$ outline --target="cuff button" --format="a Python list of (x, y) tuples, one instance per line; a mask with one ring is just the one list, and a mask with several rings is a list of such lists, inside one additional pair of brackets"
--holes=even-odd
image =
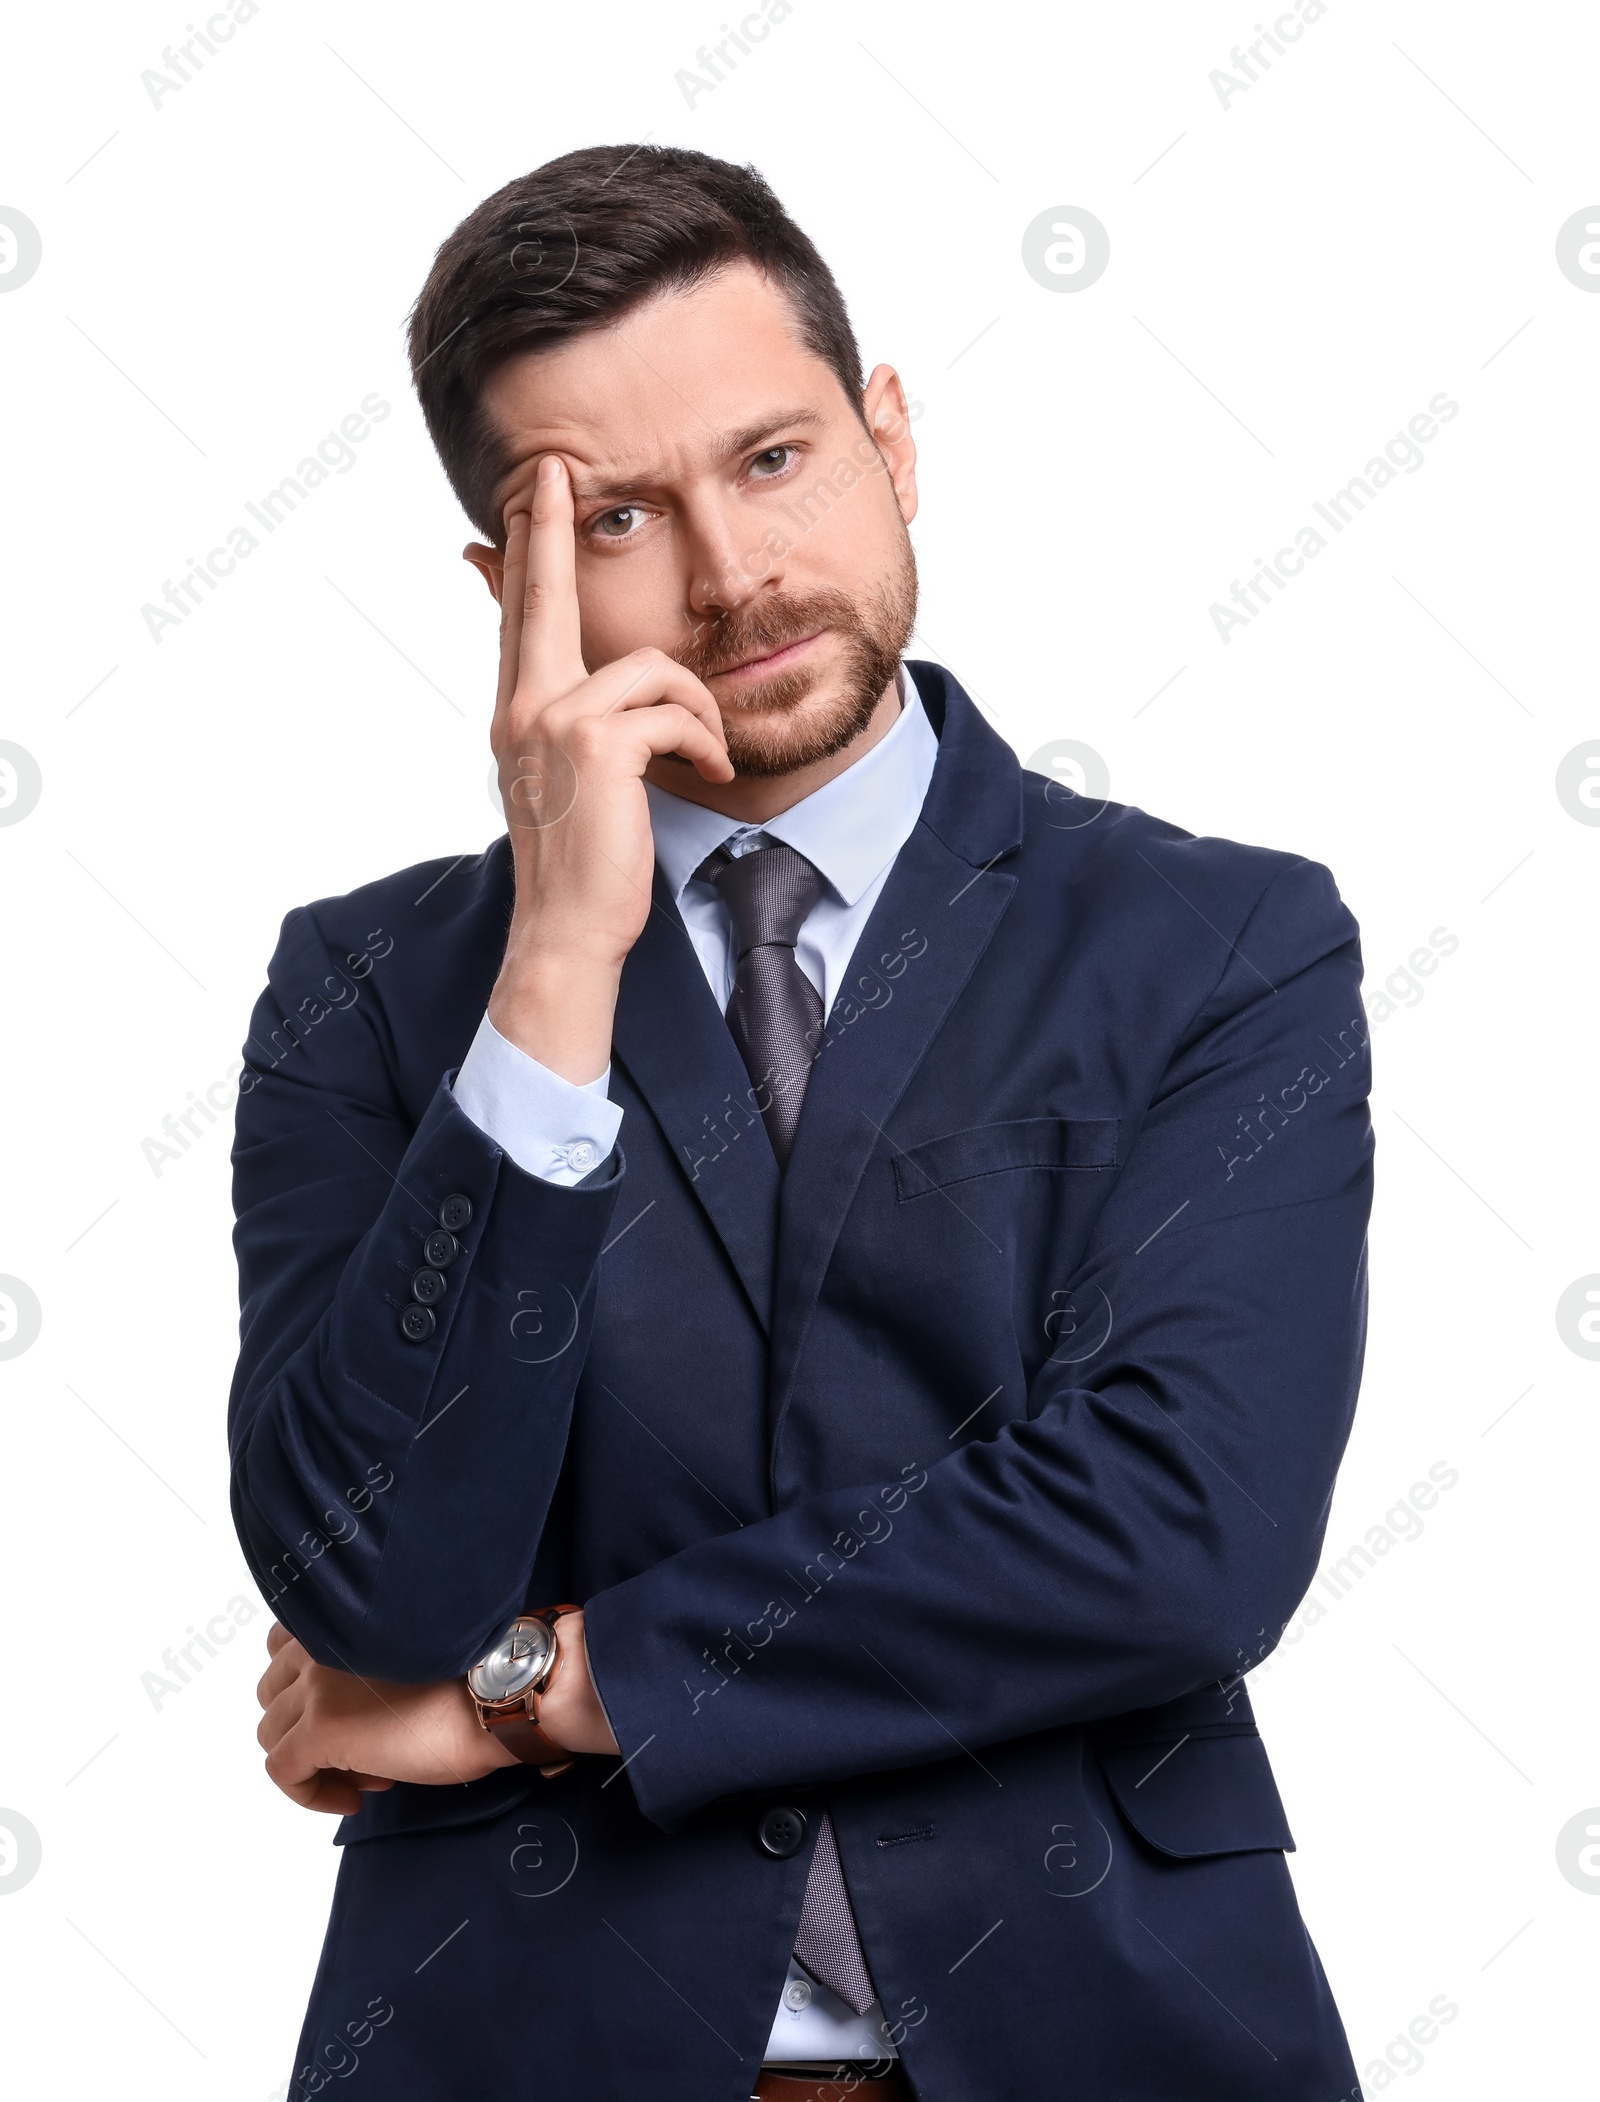
[(436, 1320), (431, 1310), (419, 1303), (405, 1309), (400, 1320), (401, 1333), (409, 1341), (417, 1344), (425, 1341), (435, 1332)]
[(432, 1306), (442, 1299), (446, 1290), (446, 1280), (438, 1270), (424, 1266), (414, 1273), (411, 1280), (411, 1291), (414, 1300), (424, 1307)]
[(434, 1269), (442, 1271), (452, 1263), (460, 1252), (460, 1244), (452, 1234), (442, 1229), (437, 1229), (427, 1235), (422, 1244), (422, 1250), (425, 1262)]
[(440, 1225), (452, 1235), (460, 1233), (471, 1221), (474, 1208), (469, 1198), (462, 1193), (448, 1195), (441, 1206), (439, 1215)]

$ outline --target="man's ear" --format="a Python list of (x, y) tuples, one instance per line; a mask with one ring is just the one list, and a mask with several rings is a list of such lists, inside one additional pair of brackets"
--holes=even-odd
[(504, 577), (504, 552), (482, 543), (469, 543), (463, 550), (463, 558), (480, 572), (497, 604), (502, 600)]
[(862, 416), (883, 458), (904, 521), (909, 525), (917, 513), (916, 448), (911, 433), (911, 416), (902, 382), (892, 366), (879, 365), (871, 373), (862, 396)]

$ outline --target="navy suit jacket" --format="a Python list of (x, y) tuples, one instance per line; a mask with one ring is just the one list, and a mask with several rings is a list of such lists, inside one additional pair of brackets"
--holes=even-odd
[[(494, 2093), (739, 2102), (763, 2053), (799, 1917), (810, 1848), (775, 1859), (756, 1838), (766, 1810), (831, 1811), (864, 1951), (922, 2102), (1050, 2092), (1106, 2102), (1332, 2102), (1358, 2091), (1339, 2019), (1288, 1879), (1289, 1831), (1241, 1678), (1272, 1646), (1312, 1578), (1359, 1384), (1372, 1152), (1357, 928), (1324, 867), (1081, 800), (1023, 769), (944, 670), (912, 665), (941, 746), (921, 820), (896, 860), (829, 1021), (781, 1180), (737, 1053), (672, 901), (661, 889), (621, 980), (611, 1093), (625, 1111), (617, 1154), (583, 1187), (555, 1188), (523, 1172), (459, 1110), (450, 1088), (499, 968), (514, 890), (508, 840), (290, 913), (251, 1027), (235, 1151), (243, 1348), (229, 1414), (235, 1514), (246, 1556), (276, 1614), (322, 1662), (399, 1682), (459, 1675), (527, 1604), (584, 1601), (595, 1678), (623, 1751), (548, 1782), (523, 1767), (455, 1788), (395, 1787), (343, 1822), (337, 1892), (295, 2069), (297, 2099), (360, 2067), (391, 2102)], [(429, 1335), (401, 1330), (424, 1240), (452, 1196), (471, 1205)]]

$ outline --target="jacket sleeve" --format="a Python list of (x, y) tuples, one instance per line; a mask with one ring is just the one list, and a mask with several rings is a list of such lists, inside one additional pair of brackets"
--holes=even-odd
[(1235, 931), (1219, 981), (1178, 1042), (1068, 1288), (1075, 1318), (1033, 1383), (1022, 1418), (940, 1460), (929, 1453), (891, 1481), (810, 1496), (772, 1517), (697, 1544), (587, 1602), (590, 1660), (642, 1811), (667, 1828), (721, 1794), (808, 1784), (948, 1758), (1040, 1730), (1148, 1708), (1238, 1672), (1270, 1650), (1313, 1575), (1356, 1395), (1365, 1334), (1365, 1245), (1373, 1150), (1357, 927), (1324, 868), (1296, 861), (1276, 876)]
[[(400, 1103), (368, 957), (335, 964), (312, 912), (301, 908), (287, 918), (245, 1049), (233, 1158), (242, 1345), (228, 1410), (233, 1512), (246, 1559), (272, 1610), (320, 1662), (388, 1680), (422, 1682), (462, 1673), (521, 1608), (564, 1453), (575, 1388), (588, 1345), (594, 1274), (624, 1172), (620, 1150), (587, 1187), (561, 1188), (524, 1172), (460, 1110), (444, 1073), (419, 1123)], [(412, 1284), (448, 1199), (463, 1199), (441, 1296), (424, 1310)]]

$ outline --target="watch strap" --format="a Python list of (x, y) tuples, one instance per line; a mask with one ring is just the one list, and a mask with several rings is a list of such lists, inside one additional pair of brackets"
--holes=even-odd
[(487, 1719), (484, 1726), (523, 1763), (540, 1766), (550, 1778), (576, 1764), (575, 1756), (550, 1738), (535, 1720), (520, 1712), (507, 1716)]

